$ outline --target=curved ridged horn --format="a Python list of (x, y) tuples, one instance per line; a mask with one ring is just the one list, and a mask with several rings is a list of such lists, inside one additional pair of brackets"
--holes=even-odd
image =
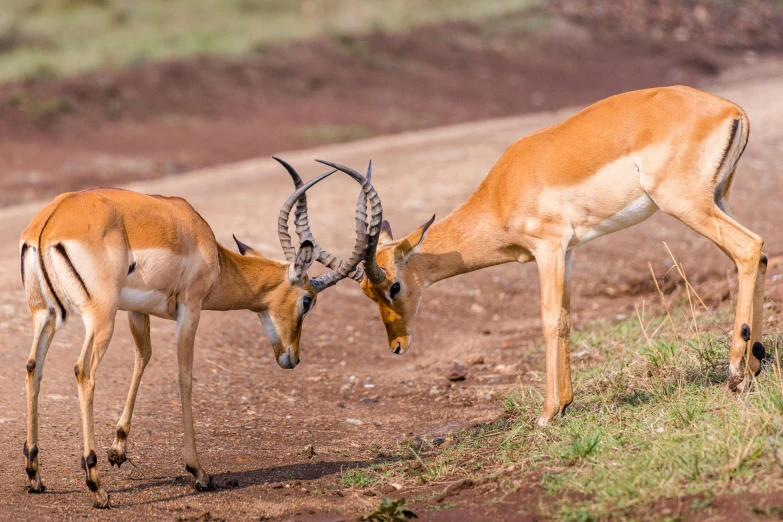
[(356, 171), (342, 165), (320, 160), (315, 160), (349, 175), (362, 185), (363, 193), (360, 197), (357, 208), (357, 232), (360, 215), (362, 223), (366, 223), (365, 200), (369, 198), (371, 209), (371, 217), (366, 239), (366, 248), (362, 256), (364, 263), (364, 271), (369, 280), (375, 285), (386, 279), (385, 271), (377, 264), (376, 253), (382, 221), (382, 207), (380, 199), (369, 181), (371, 174), (371, 162), (368, 168), (368, 172), (366, 178)]
[(317, 177), (296, 189), (292, 195), (290, 196), (281, 209), (278, 220), (278, 233), (281, 245), (286, 258), (290, 262), (294, 262), (296, 258), (296, 251), (291, 242), (291, 237), (288, 231), (288, 221), (291, 210), (294, 204), (306, 191), (317, 183), (334, 173), (335, 169)]
[[(338, 269), (310, 281), (318, 292), (335, 284), (340, 280), (350, 276), (363, 260), (373, 231), (368, 232), (364, 208), (357, 208), (356, 215), (356, 226), (357, 238), (354, 250), (347, 263), (340, 263)], [(360, 184), (364, 195), (360, 200), (369, 201), (374, 222), (375, 217), (379, 219), (377, 228), (379, 229), (382, 215), (381, 203), (376, 191), (367, 179), (356, 171), (339, 165), (324, 161), (316, 160), (320, 162), (347, 174)], [(377, 237), (378, 231), (374, 231)]]
[[(296, 231), (300, 241), (300, 244), (307, 240), (311, 241), (313, 244), (315, 260), (331, 269), (336, 269), (342, 261), (336, 256), (323, 249), (318, 243), (310, 230), (308, 214), (306, 194), (302, 194), (296, 203), (295, 218)], [(296, 170), (287, 162), (277, 157), (271, 157), (282, 165), (290, 175), (296, 190), (303, 185), (303, 180)], [(291, 244), (290, 239), (290, 235), (288, 235), (286, 245), (282, 247), (286, 254), (286, 258), (290, 261), (289, 255), (295, 256), (296, 250)], [(278, 221), (279, 228), (283, 226), (287, 236), (287, 223), (283, 225)]]

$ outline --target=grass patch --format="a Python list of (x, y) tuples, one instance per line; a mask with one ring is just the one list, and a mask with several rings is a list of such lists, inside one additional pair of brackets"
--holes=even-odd
[(362, 49), (351, 40), (351, 35), (380, 31), (402, 32), (427, 23), (445, 20), (482, 18), (500, 15), (536, 4), (541, 0), (361, 0), (180, 0), (176, 1), (140, 0), (3, 0), (0, 4), (0, 80), (19, 79), (42, 67), (56, 69), (59, 74), (70, 75), (94, 69), (132, 67), (146, 62), (203, 55), (215, 55), (236, 58), (258, 52), (278, 43), (334, 35), (347, 53), (361, 53)]
[(380, 480), (381, 475), (373, 470), (372, 468), (364, 469), (356, 468), (343, 471), (340, 477), (340, 483), (344, 486), (348, 487), (365, 488), (373, 486)]
[(370, 130), (360, 125), (347, 124), (343, 125), (335, 124), (326, 124), (322, 125), (317, 125), (307, 126), (300, 128), (299, 133), (300, 138), (306, 145), (313, 146), (345, 142), (369, 138), (372, 134)]
[[(697, 311), (698, 296), (690, 292), (676, 305), (668, 304), (652, 317), (640, 310), (638, 316), (621, 321), (601, 320), (586, 326), (572, 336), (572, 348), (589, 356), (573, 363), (575, 399), (566, 416), (541, 429), (533, 426), (543, 404), (543, 386), (525, 386), (504, 398), (502, 405), (508, 415), (498, 422), (456, 435), (455, 444), (426, 458), (407, 444), (399, 451), (410, 459), (387, 478), (412, 486), (421, 483), (444, 483), (464, 476), (476, 482), (495, 481), (499, 492), (508, 493), (529, 484), (532, 476), (541, 477), (539, 487), (550, 497), (538, 505), (542, 515), (561, 520), (600, 520), (612, 517), (653, 516), (645, 510), (661, 499), (689, 497), (685, 505), (696, 511), (709, 510), (715, 496), (780, 489), (783, 466), (783, 373), (780, 362), (783, 339), (776, 333), (764, 337), (767, 354), (763, 371), (748, 392), (736, 396), (727, 389), (729, 334), (726, 330), (733, 319), (733, 307), (727, 305), (715, 312)], [(420, 465), (414, 470), (411, 461)]]

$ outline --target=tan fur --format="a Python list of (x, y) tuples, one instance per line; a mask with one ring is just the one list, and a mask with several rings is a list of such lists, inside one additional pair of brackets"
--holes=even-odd
[[(546, 344), (547, 385), (544, 409), (538, 424), (545, 424), (572, 402), (568, 340), (570, 329), (570, 269), (572, 249), (595, 238), (639, 223), (660, 208), (716, 243), (738, 266), (740, 283), (730, 363), (731, 389), (742, 389), (745, 384), (740, 368), (743, 355), (747, 356), (746, 372), (755, 373), (761, 364), (749, 351), (760, 340), (765, 268), (761, 238), (731, 219), (726, 201), (736, 164), (747, 142), (750, 122), (742, 109), (724, 99), (687, 87), (671, 87), (630, 92), (603, 100), (559, 124), (526, 137), (510, 146), (474, 193), (463, 205), (427, 230), (420, 229), (396, 242), (385, 231), (376, 258), (388, 277), (376, 285), (365, 279), (362, 290), (378, 304), (392, 351), (403, 352), (409, 347), (416, 314), (424, 288), (442, 279), (501, 263), (537, 261), (541, 278), (542, 322)], [(750, 343), (740, 338), (742, 324), (751, 326)], [(402, 285), (399, 295), (391, 300), (389, 290), (396, 281)]]
[[(113, 465), (123, 463), (133, 408), (141, 377), (151, 354), (149, 314), (177, 321), (178, 364), (185, 438), (185, 463), (195, 478), (197, 488), (208, 487), (211, 478), (202, 470), (196, 453), (191, 402), (193, 347), (201, 310), (225, 310), (246, 309), (257, 313), (270, 337), (279, 365), (292, 369), (298, 361), (304, 298), (311, 298), (313, 306), (317, 295), (305, 273), (312, 262), (312, 246), (302, 246), (294, 264), (269, 260), (250, 248), (243, 256), (230, 251), (216, 242), (213, 232), (200, 215), (183, 199), (145, 195), (117, 189), (97, 189), (61, 195), (37, 214), (21, 236), (20, 249), (23, 253), (24, 284), (35, 327), (32, 351), (28, 363), (28, 425), (27, 448), (37, 447), (37, 401), (46, 351), (56, 330), (74, 310), (82, 316), (86, 331), (85, 343), (75, 366), (83, 424), (86, 475), (97, 507), (108, 507), (108, 496), (100, 485), (96, 466), (89, 465), (94, 457), (93, 392), (97, 367), (110, 342), (117, 309), (127, 310), (136, 348), (136, 364), (128, 397), (109, 456)], [(35, 451), (27, 463), (33, 492), (43, 490)]]

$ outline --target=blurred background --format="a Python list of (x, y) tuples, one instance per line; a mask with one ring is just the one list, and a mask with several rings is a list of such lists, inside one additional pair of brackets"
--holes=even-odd
[(0, 5), (0, 206), (49, 197), (67, 190), (175, 175), (195, 168), (261, 156), (277, 152), (428, 127), (591, 103), (605, 96), (630, 89), (678, 83), (707, 87), (719, 77), (769, 74), (783, 48), (783, 1), (777, 0), (51, 0), (1, 0)]

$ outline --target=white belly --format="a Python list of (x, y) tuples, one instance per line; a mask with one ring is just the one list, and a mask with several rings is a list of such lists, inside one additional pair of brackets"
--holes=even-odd
[(658, 208), (652, 199), (646, 194), (643, 194), (639, 197), (607, 219), (578, 235), (576, 245), (582, 244), (601, 236), (625, 229), (637, 224), (643, 221), (655, 213)]
[(164, 318), (171, 319), (176, 319), (176, 311), (172, 301), (164, 294), (160, 292), (130, 288), (123, 288), (120, 297), (119, 309), (121, 310), (142, 312)]

